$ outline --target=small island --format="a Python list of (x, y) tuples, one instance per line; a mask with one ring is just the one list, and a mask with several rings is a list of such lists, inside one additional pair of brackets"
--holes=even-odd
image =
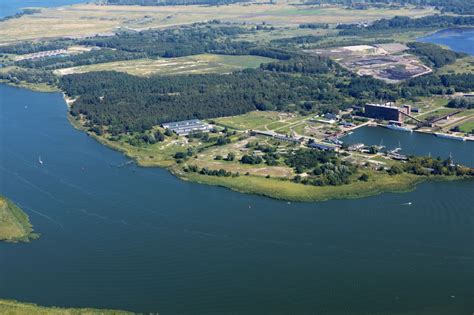
[(12, 202), (4, 197), (0, 196), (0, 241), (13, 242), (27, 242), (34, 239), (38, 239), (39, 235), (35, 233), (27, 215), (17, 206)]

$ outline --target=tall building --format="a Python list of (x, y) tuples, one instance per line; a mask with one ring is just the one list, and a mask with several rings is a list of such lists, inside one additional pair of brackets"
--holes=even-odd
[(411, 115), (411, 105), (404, 105), (402, 108), (394, 106), (390, 103), (384, 105), (380, 104), (365, 104), (364, 109), (364, 113), (366, 117), (377, 119), (402, 122), (405, 114)]

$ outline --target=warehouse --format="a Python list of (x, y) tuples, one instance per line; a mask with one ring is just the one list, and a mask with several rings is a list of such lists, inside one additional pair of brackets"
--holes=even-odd
[(194, 120), (189, 120), (174, 122), (164, 123), (163, 122), (162, 127), (166, 129), (169, 129), (174, 132), (178, 135), (180, 136), (184, 136), (194, 132), (208, 132), (213, 128), (208, 124), (203, 122), (197, 119), (192, 119)]

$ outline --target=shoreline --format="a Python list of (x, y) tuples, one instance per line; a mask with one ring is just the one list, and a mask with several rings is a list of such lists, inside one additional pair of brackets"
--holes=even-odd
[(370, 172), (371, 178), (368, 182), (358, 181), (343, 185), (335, 186), (317, 186), (295, 183), (290, 180), (278, 178), (267, 178), (255, 175), (235, 177), (219, 177), (185, 172), (172, 162), (163, 160), (163, 163), (144, 162), (119, 145), (113, 144), (109, 141), (84, 129), (78, 121), (68, 114), (68, 120), (74, 128), (83, 132), (101, 144), (123, 154), (137, 164), (137, 166), (146, 168), (153, 167), (163, 168), (171, 174), (181, 180), (194, 183), (222, 187), (240, 193), (262, 196), (282, 201), (301, 202), (319, 202), (323, 201), (365, 198), (386, 193), (402, 193), (414, 191), (418, 185), (426, 181), (446, 181), (467, 179), (465, 177), (443, 176), (438, 177), (432, 176), (423, 176), (405, 173), (400, 175), (381, 174)]
[(120, 315), (130, 315), (135, 313), (129, 311), (108, 309), (84, 308), (71, 308), (67, 307), (47, 306), (42, 306), (32, 303), (20, 302), (16, 300), (6, 299), (0, 299), (0, 313), (15, 314), (51, 314), (55, 315), (70, 314), (79, 314), (102, 315), (111, 314)]
[(10, 243), (27, 242), (39, 238), (39, 234), (35, 233), (32, 225), (30, 222), (29, 217), (26, 213), (10, 200), (0, 194), (0, 241), (8, 242)]

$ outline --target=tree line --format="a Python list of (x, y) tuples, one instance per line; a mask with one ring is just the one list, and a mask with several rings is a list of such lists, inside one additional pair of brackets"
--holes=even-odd
[(393, 32), (398, 30), (411, 29), (436, 28), (442, 28), (458, 26), (474, 26), (474, 16), (462, 16), (440, 15), (431, 15), (426, 17), (416, 18), (411, 18), (403, 16), (396, 16), (390, 19), (381, 19), (366, 27), (362, 27), (358, 24), (342, 24), (337, 26), (337, 29), (341, 30), (340, 35), (352, 36), (376, 33), (382, 31), (386, 31)]

